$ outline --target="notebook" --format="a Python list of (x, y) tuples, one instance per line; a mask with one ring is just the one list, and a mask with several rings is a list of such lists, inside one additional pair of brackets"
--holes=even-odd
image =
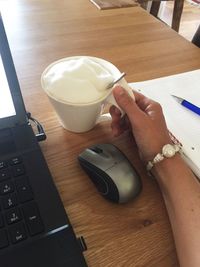
[(198, 178), (200, 178), (200, 116), (187, 109), (174, 100), (171, 94), (185, 99), (199, 107), (200, 107), (200, 69), (184, 73), (141, 82), (131, 83), (130, 86), (150, 98), (160, 103), (163, 109), (168, 129), (172, 133), (173, 139), (180, 143), (182, 147), (182, 156)]
[(46, 267), (86, 267), (87, 265), (83, 256), (84, 244), (82, 239), (76, 237), (57, 190), (33, 130), (28, 120), (14, 66), (8, 44), (2, 20), (0, 15), (0, 119), (0, 267)]

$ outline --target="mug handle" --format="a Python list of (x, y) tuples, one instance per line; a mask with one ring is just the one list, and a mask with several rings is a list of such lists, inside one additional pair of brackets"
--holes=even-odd
[(112, 120), (112, 118), (110, 114), (111, 113), (107, 113), (100, 115), (100, 116), (97, 121), (97, 123), (104, 122), (104, 121), (108, 121)]
[[(121, 110), (121, 115), (122, 117), (125, 113), (117, 104), (114, 97), (112, 93), (112, 90), (111, 92), (105, 101), (105, 103), (110, 103), (108, 104), (114, 105), (119, 108), (120, 112)], [(119, 83), (123, 88), (125, 88), (129, 94), (133, 99), (134, 100), (135, 100), (134, 93), (133, 95), (133, 90), (128, 84), (125, 80), (126, 79), (122, 79)], [(102, 122), (107, 121), (111, 121), (112, 119), (111, 115), (109, 114), (111, 113), (103, 113), (105, 114), (101, 114), (96, 123), (96, 124)]]
[[(135, 102), (135, 98), (134, 95), (133, 90), (129, 85), (124, 78), (117, 83), (122, 86), (128, 93)], [(115, 106), (121, 111), (121, 116), (125, 115), (125, 114), (124, 110), (121, 109), (116, 102), (116, 101), (112, 93), (112, 89), (111, 91), (107, 98), (105, 102)]]

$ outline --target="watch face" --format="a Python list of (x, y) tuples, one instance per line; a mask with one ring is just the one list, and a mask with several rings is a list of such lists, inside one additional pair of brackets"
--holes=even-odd
[(173, 157), (175, 155), (176, 151), (173, 145), (169, 144), (168, 144), (164, 146), (162, 150), (163, 155), (168, 158)]

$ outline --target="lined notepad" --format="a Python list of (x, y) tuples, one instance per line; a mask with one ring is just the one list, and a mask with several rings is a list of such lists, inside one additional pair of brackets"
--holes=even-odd
[(195, 105), (200, 107), (200, 70), (193, 71), (171, 76), (161, 78), (142, 82), (132, 83), (129, 85), (134, 89), (139, 91), (150, 98), (160, 103), (163, 109), (168, 129), (179, 141), (182, 145), (183, 156), (186, 161), (196, 175), (200, 178), (200, 116), (185, 108), (175, 101), (171, 95), (175, 95), (182, 98), (187, 100)]

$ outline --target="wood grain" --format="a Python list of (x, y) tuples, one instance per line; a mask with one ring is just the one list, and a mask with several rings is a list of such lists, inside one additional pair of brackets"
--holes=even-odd
[[(128, 133), (116, 139), (112, 136), (109, 122), (98, 124), (92, 131), (82, 134), (69, 133), (60, 126), (54, 111), (40, 85), (40, 76), (45, 67), (54, 61), (64, 57), (76, 55), (87, 55), (100, 57), (110, 61), (118, 67), (121, 71), (125, 71), (129, 82), (144, 80), (196, 69), (200, 67), (200, 54), (199, 49), (181, 37), (175, 32), (139, 7), (108, 10), (100, 12), (89, 1), (81, 0), (72, 1), (34, 0), (0, 0), (1, 10), (5, 23), (26, 107), (43, 125), (47, 134), (47, 140), (40, 144), (65, 207), (76, 233), (85, 237), (88, 247), (85, 256), (90, 267), (134, 267), (138, 266), (147, 267), (178, 267), (176, 253), (170, 226), (162, 197), (156, 182), (149, 178), (138, 156), (136, 146)], [(91, 144), (111, 142), (123, 151), (137, 169), (143, 181), (143, 191), (138, 198), (125, 205), (117, 205), (104, 200), (97, 192), (94, 186), (80, 167), (77, 161), (78, 154)], [(11, 1), (13, 12), (9, 8)]]

